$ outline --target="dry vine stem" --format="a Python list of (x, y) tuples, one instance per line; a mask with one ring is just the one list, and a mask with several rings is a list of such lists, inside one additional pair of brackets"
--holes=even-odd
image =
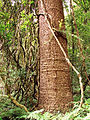
[(46, 10), (44, 5), (44, 1), (42, 0), (40, 0), (43, 11), (43, 14), (47, 23), (50, 30), (55, 39), (59, 46), (64, 55), (65, 58), (70, 67), (75, 71), (79, 79), (80, 86), (81, 92), (81, 98), (79, 108), (77, 112), (79, 111), (83, 103), (83, 89), (82, 78), (80, 74), (72, 64), (66, 54), (63, 48), (55, 34), (51, 26), (47, 16)]
[(15, 105), (23, 109), (27, 112), (29, 112), (25, 106), (19, 103), (9, 94), (8, 95), (9, 97)]

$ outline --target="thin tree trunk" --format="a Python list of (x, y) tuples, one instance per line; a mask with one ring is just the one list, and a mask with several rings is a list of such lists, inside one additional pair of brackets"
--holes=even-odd
[[(39, 19), (39, 23), (40, 31), (39, 29), (40, 41), (40, 91), (39, 104), (39, 108), (43, 108), (46, 110), (44, 111), (49, 111), (51, 112), (55, 110), (56, 111), (60, 110), (64, 112), (67, 109), (68, 103), (72, 101), (71, 81), (70, 79), (69, 68), (64, 56), (53, 36), (43, 15), (40, 15)], [(52, 26), (56, 29), (58, 29), (59, 23), (58, 21), (64, 20), (63, 10), (62, 1), (60, 0), (55, 0), (57, 1), (51, 0), (43, 0), (48, 16), (50, 19), (51, 26)], [(66, 53), (67, 53), (67, 42), (62, 36), (58, 35), (57, 36), (58, 38)], [(39, 0), (39, 13), (42, 14), (43, 14), (43, 9), (41, 5), (41, 3)], [(64, 28), (63, 26), (62, 28)]]

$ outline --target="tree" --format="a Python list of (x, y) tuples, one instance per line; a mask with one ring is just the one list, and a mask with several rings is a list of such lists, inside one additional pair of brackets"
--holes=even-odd
[[(67, 109), (68, 103), (72, 101), (72, 93), (70, 76), (69, 71), (69, 67), (65, 59), (63, 54), (53, 36), (50, 30), (43, 14), (44, 7), (43, 9), (41, 1), (38, 2), (39, 6), (39, 12), (40, 16), (39, 19), (39, 23), (40, 31), (39, 29), (40, 43), (40, 91), (39, 104), (39, 108), (43, 108), (46, 110), (44, 111), (49, 111), (51, 112), (55, 110), (57, 111), (60, 110), (64, 112)], [(46, 10), (46, 14), (48, 15), (48, 19), (51, 25), (54, 29), (59, 29), (59, 21), (65, 20), (64, 19), (62, 0), (55, 0), (57, 1), (51, 0), (43, 0), (44, 5)], [(66, 39), (62, 38), (64, 37), (62, 36), (57, 33), (56, 35), (58, 38), (66, 53), (67, 53), (67, 43)], [(63, 25), (61, 29), (64, 29), (64, 25)]]

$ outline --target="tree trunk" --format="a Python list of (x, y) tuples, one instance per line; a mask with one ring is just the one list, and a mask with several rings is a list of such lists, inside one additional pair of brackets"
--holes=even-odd
[[(40, 89), (39, 104), (39, 108), (44, 108), (45, 111), (49, 111), (50, 112), (59, 110), (64, 112), (67, 109), (68, 103), (72, 101), (72, 96), (71, 83), (69, 71), (69, 67), (65, 59), (63, 54), (53, 36), (52, 35), (52, 34), (45, 19), (43, 15), (40, 15), (39, 20), (39, 28), (40, 46)], [(63, 10), (62, 1), (60, 0), (43, 0), (44, 2), (45, 7), (49, 17), (50, 15), (51, 23), (54, 28), (59, 29), (59, 23), (58, 21), (64, 20)], [(67, 54), (67, 42), (62, 36), (58, 35), (57, 36), (58, 38), (63, 47)], [(42, 8), (40, 0), (39, 1), (38, 3), (39, 7), (39, 13), (42, 14), (43, 12), (43, 8)]]

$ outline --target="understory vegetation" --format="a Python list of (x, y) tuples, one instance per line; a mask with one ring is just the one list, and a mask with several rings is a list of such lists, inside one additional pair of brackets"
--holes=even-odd
[[(66, 16), (65, 14), (65, 25), (66, 31), (61, 31), (66, 34), (68, 46), (68, 55), (71, 62), (80, 73), (82, 77), (84, 96), (84, 101), (82, 106), (80, 110), (78, 112), (78, 108), (80, 101), (81, 95), (80, 93), (81, 91), (78, 79), (78, 77), (74, 71), (70, 67), (70, 74), (72, 82), (73, 99), (72, 105), (70, 109), (65, 114), (60, 111), (52, 113), (46, 112), (45, 113), (43, 109), (37, 110), (39, 91), (39, 46), (40, 48), (38, 34), (39, 28), (38, 21), (39, 23), (38, 2), (37, 4), (38, 0), (0, 0), (0, 120), (90, 120), (90, 83), (89, 78), (90, 80), (90, 39), (89, 41), (90, 35), (90, 2), (89, 0), (83, 1), (85, 0), (73, 0), (73, 4), (74, 16), (76, 20), (76, 22), (77, 28), (79, 32), (79, 36), (77, 36), (77, 31), (76, 31), (74, 22), (70, 6), (67, 6), (67, 2), (63, 1), (67, 14)], [(80, 53), (80, 47), (78, 44), (78, 38), (80, 39), (82, 48), (82, 51), (85, 58), (84, 62)], [(22, 107), (22, 105), (26, 107), (28, 110), (28, 112), (25, 111), (24, 107)], [(62, 21), (58, 21), (60, 22), (59, 27), (61, 27), (62, 23)], [(83, 63), (85, 63), (85, 66), (83, 66)], [(12, 100), (10, 96), (10, 94), (12, 96)], [(86, 74), (87, 72), (87, 78), (86, 76), (85, 72)], [(14, 103), (12, 102), (15, 101)]]
[(25, 110), (15, 106), (8, 97), (9, 96), (4, 96), (0, 97), (0, 120), (89, 120), (90, 118), (90, 98), (84, 100), (84, 103), (82, 107), (78, 113), (76, 113), (78, 109), (79, 102), (74, 102), (74, 104), (73, 109), (71, 109), (67, 112), (64, 114), (60, 113), (60, 111), (57, 112), (59, 113), (54, 113), (52, 114), (48, 112), (45, 112), (43, 113), (44, 110), (43, 109), (39, 110), (35, 110), (31, 112), (25, 112)]

